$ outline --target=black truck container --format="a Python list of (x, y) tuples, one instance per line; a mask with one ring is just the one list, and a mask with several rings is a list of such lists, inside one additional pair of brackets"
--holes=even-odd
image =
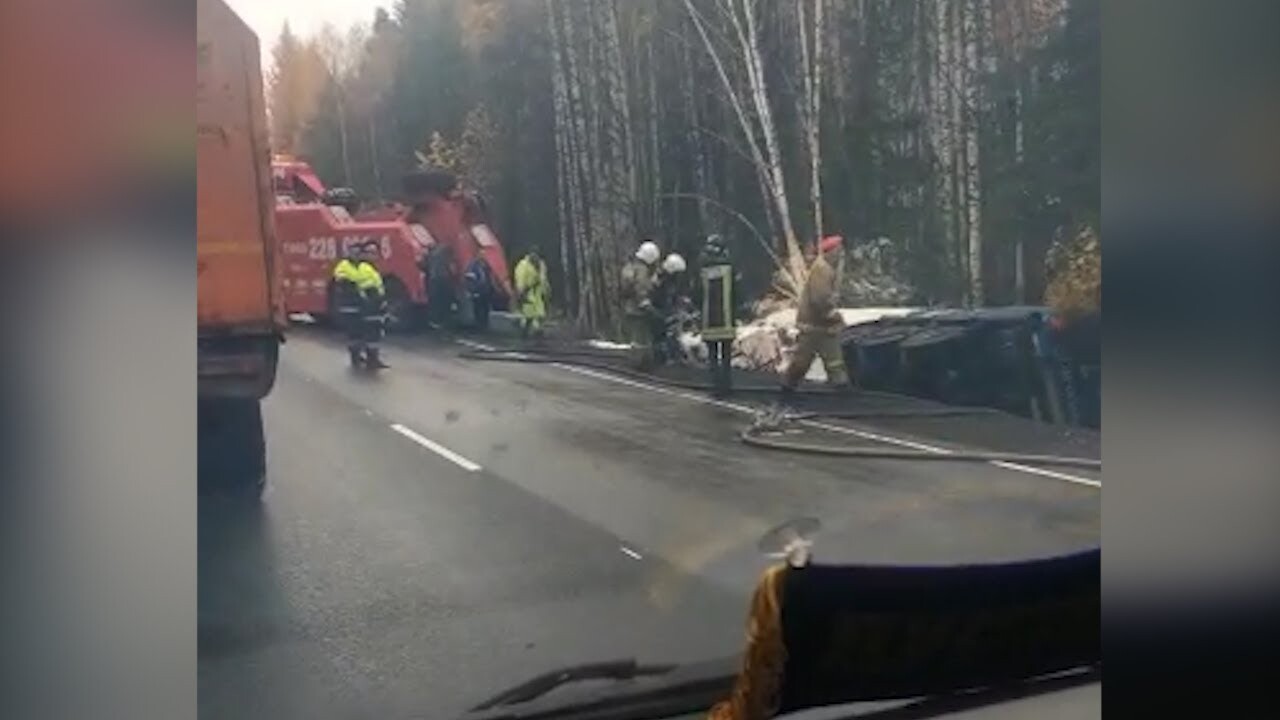
[(951, 309), (927, 310), (846, 328), (840, 338), (846, 361), (863, 388), (901, 393), (957, 405), (984, 406), (1043, 421), (1096, 428), (1100, 427), (1100, 318), (1078, 318), (1066, 323), (1038, 305), (967, 310)]

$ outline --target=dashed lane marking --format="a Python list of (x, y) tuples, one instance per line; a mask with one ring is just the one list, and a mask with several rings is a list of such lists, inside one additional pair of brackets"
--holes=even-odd
[(470, 472), (475, 472), (481, 470), (481, 466), (451, 450), (419, 434), (410, 428), (400, 424), (391, 424), (391, 429), (405, 437), (452, 462)]
[(632, 549), (626, 546), (620, 546), (620, 550), (622, 553), (635, 560), (642, 560), (643, 556), (639, 553)]

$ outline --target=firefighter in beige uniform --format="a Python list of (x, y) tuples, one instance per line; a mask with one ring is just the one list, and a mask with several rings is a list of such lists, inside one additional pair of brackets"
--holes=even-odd
[(826, 236), (819, 244), (818, 253), (811, 266), (800, 295), (797, 316), (799, 335), (793, 356), (784, 373), (782, 388), (784, 395), (792, 394), (808, 371), (815, 356), (820, 357), (830, 383), (839, 390), (848, 391), (851, 387), (839, 343), (839, 334), (843, 326), (843, 321), (836, 308), (837, 280), (834, 268), (838, 263), (843, 240), (840, 236)]
[(622, 268), (620, 293), (623, 307), (626, 339), (631, 345), (629, 360), (634, 369), (649, 370), (654, 362), (652, 343), (654, 310), (651, 297), (657, 276), (657, 264), (662, 254), (655, 242), (645, 241), (639, 247), (635, 254)]

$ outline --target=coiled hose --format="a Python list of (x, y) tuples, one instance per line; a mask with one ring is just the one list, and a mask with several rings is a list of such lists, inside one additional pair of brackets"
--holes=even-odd
[[(771, 437), (769, 433), (780, 430), (782, 422), (809, 420), (820, 418), (845, 419), (874, 419), (971, 416), (985, 414), (1003, 414), (997, 409), (979, 407), (950, 407), (906, 410), (813, 411), (775, 415), (772, 422), (757, 422), (740, 433), (740, 441), (749, 446), (764, 449), (821, 455), (891, 460), (973, 462), (1002, 462), (1101, 470), (1101, 460), (1063, 456), (961, 450), (945, 452), (889, 448), (826, 445), (797, 442)], [(469, 350), (460, 352), (457, 357), (468, 360), (534, 364), (561, 364), (587, 368), (675, 388), (705, 392), (714, 390), (710, 383), (671, 378), (618, 365), (616, 356), (587, 350), (540, 349), (521, 349)], [(841, 398), (856, 402), (858, 398), (902, 399), (901, 395), (859, 389), (843, 394), (823, 389), (796, 389), (796, 395), (804, 397)], [(750, 385), (734, 385), (735, 394), (764, 394), (777, 397), (781, 389), (777, 386)]]

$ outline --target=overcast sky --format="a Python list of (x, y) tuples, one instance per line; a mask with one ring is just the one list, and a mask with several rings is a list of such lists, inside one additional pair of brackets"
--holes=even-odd
[(344, 32), (352, 23), (361, 22), (367, 24), (371, 22), (376, 8), (382, 6), (390, 10), (393, 0), (226, 0), (230, 6), (258, 35), (264, 58), (268, 57), (286, 19), (295, 34), (308, 35), (317, 31), (326, 21)]

